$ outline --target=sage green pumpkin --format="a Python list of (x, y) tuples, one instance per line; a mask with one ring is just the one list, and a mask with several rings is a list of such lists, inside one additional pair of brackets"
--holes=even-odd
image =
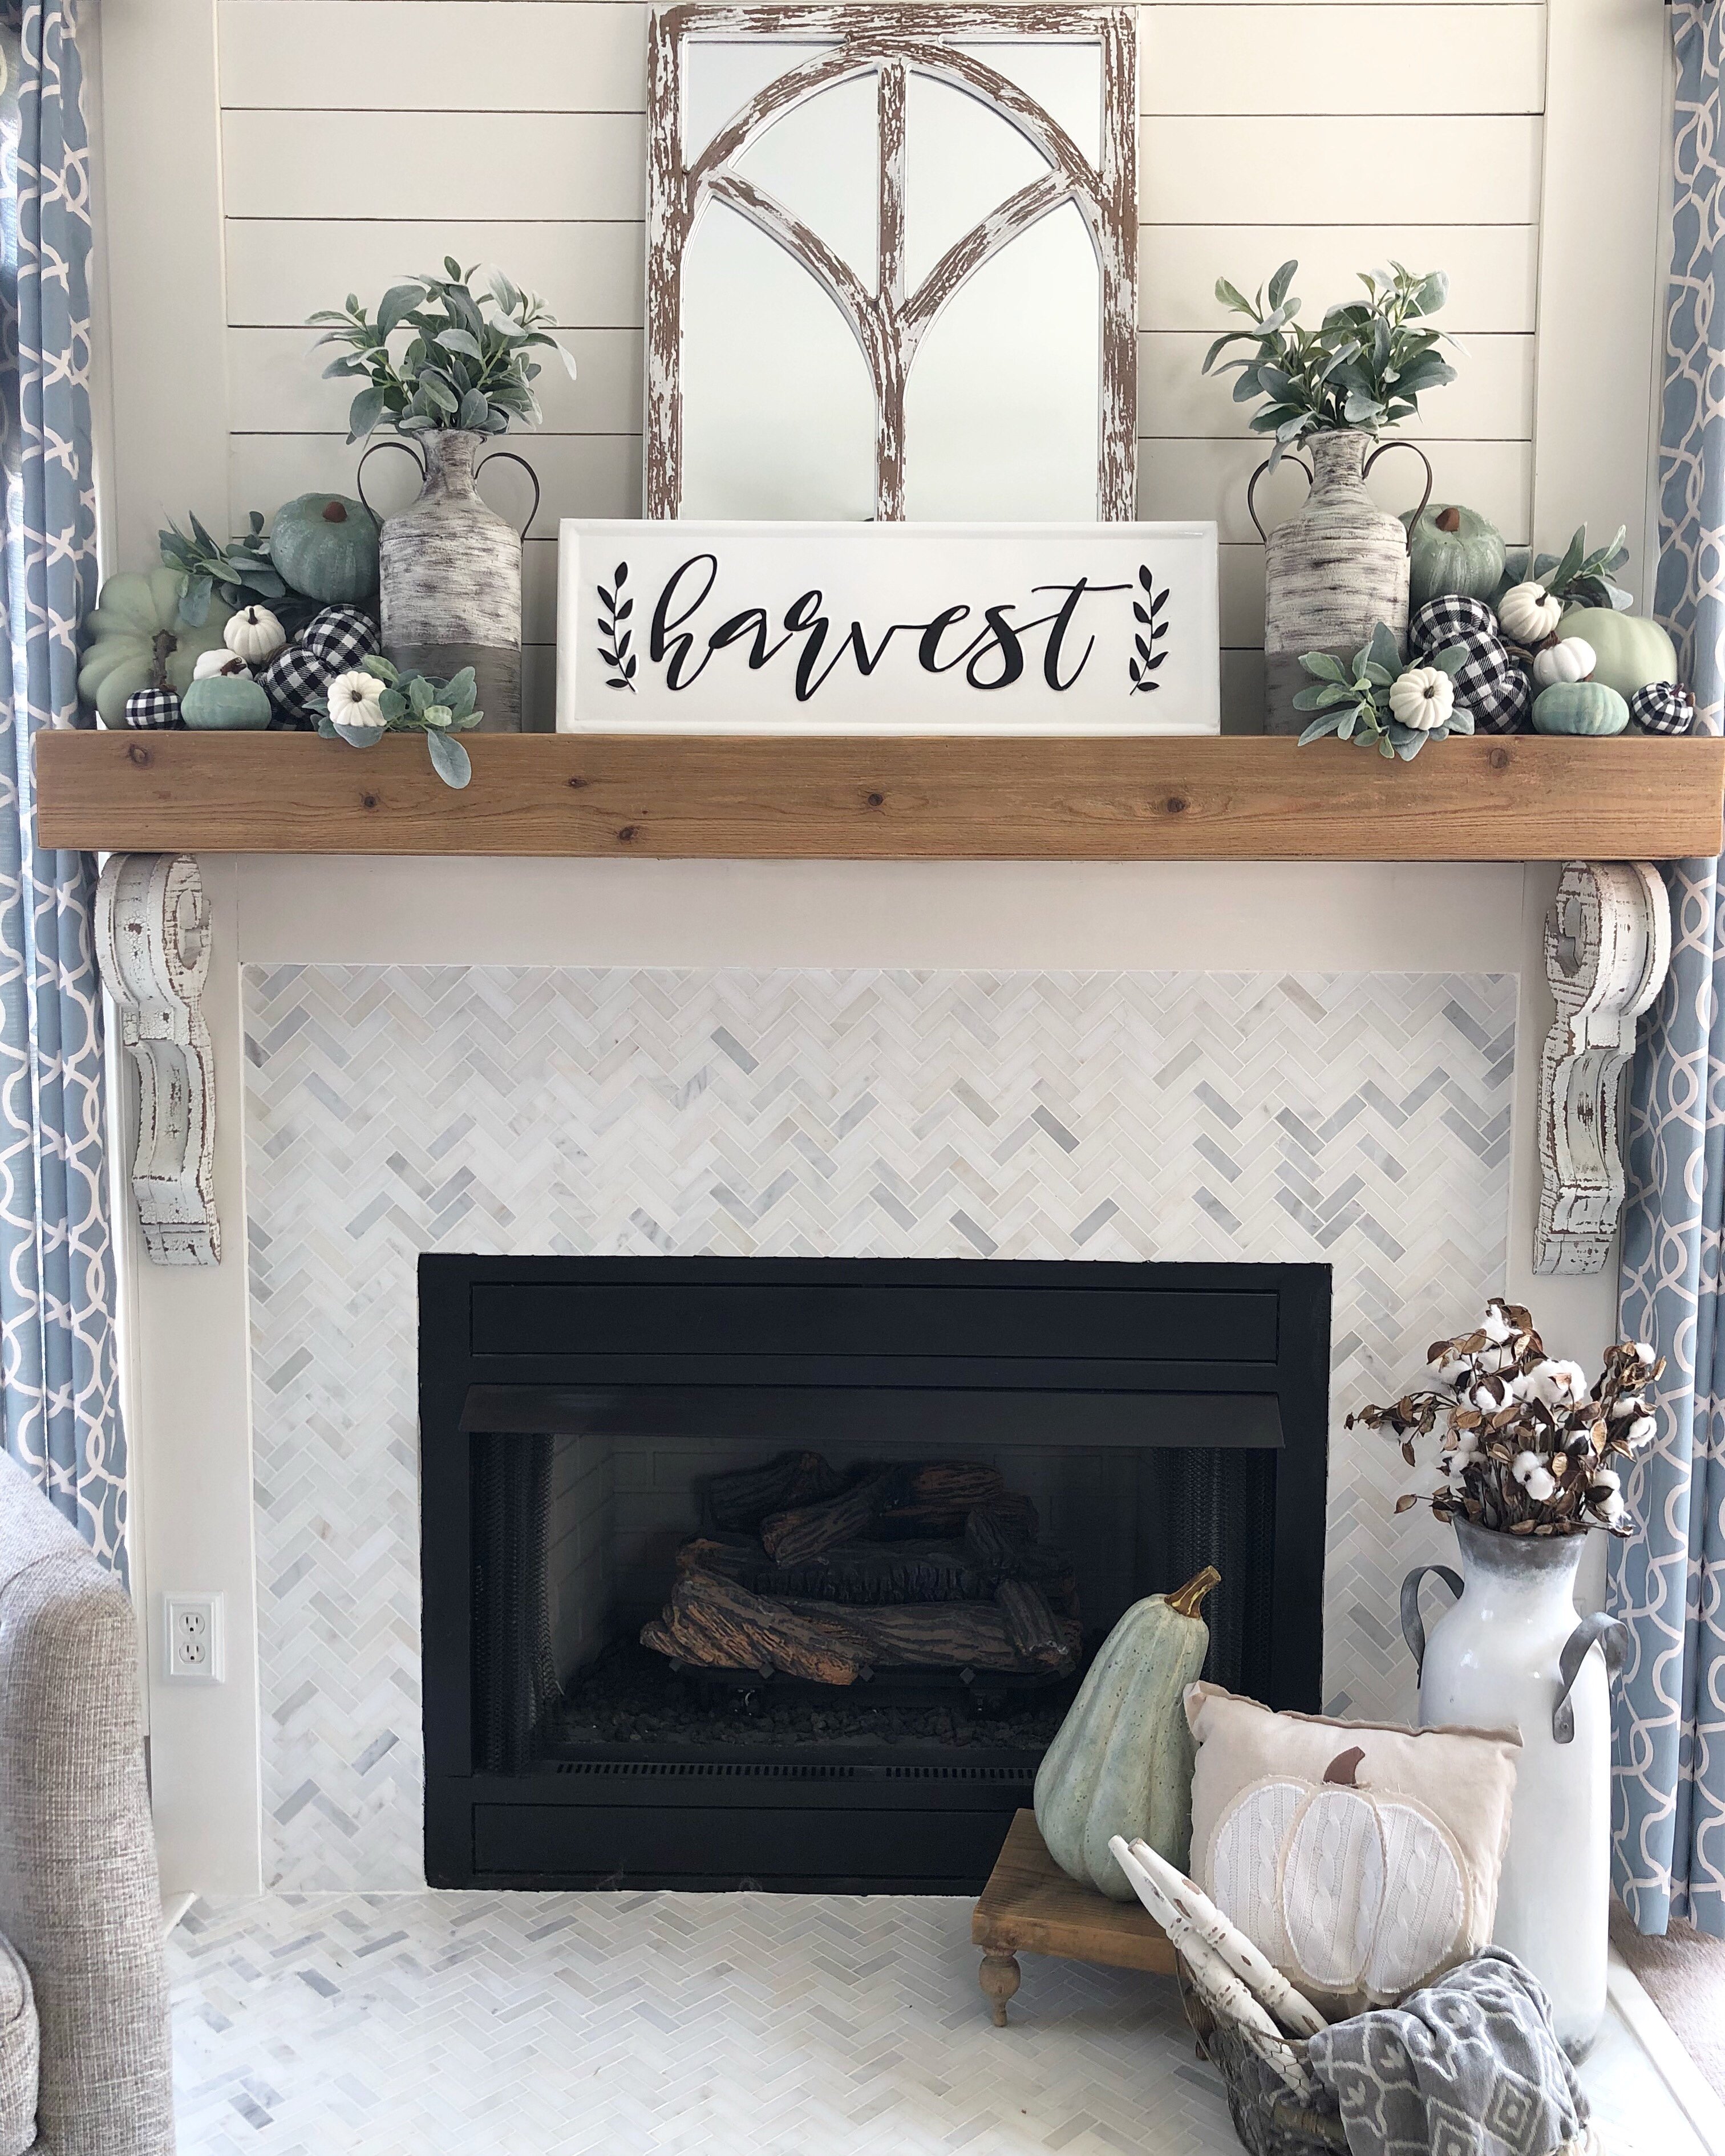
[(379, 537), (377, 521), (362, 502), (338, 495), (312, 493), (298, 496), (278, 510), (270, 532), (270, 559), (293, 590), (326, 604), (353, 603), (371, 598), (378, 589)]
[(1606, 737), (1623, 732), (1629, 721), (1629, 706), (1622, 696), (1608, 684), (1592, 679), (1573, 682), (1557, 682), (1542, 690), (1532, 703), (1532, 722), (1535, 732), (1549, 735)]
[(1489, 603), (1497, 593), (1506, 563), (1502, 536), (1484, 516), (1458, 504), (1432, 504), (1419, 513), (1404, 512), (1402, 520), (1409, 530), (1409, 614), (1435, 597), (1456, 593)]
[(97, 604), (85, 621), (85, 647), (77, 678), (80, 698), (95, 707), (105, 726), (123, 726), (125, 702), (135, 691), (169, 686), (182, 698), (192, 683), (196, 661), (206, 651), (223, 649), (223, 629), (233, 611), (213, 595), (205, 624), (194, 629), (179, 618), (179, 598), (186, 580), (182, 570), (162, 567), (146, 572), (118, 572), (101, 585)]
[(1657, 621), (1609, 608), (1574, 608), (1565, 613), (1556, 633), (1559, 639), (1579, 636), (1593, 648), (1596, 658), (1591, 678), (1609, 686), (1626, 699), (1651, 683), (1677, 680), (1676, 654), (1671, 638)]
[(1110, 1836), (1142, 1840), (1183, 1871), (1189, 1856), (1194, 1746), (1183, 1703), (1183, 1693), (1201, 1671), (1210, 1638), (1198, 1608), (1220, 1576), (1208, 1566), (1175, 1594), (1145, 1598), (1126, 1611), (1099, 1650), (1059, 1732), (1043, 1758), (1034, 1784), (1034, 1813), (1045, 1844), (1063, 1871), (1117, 1901), (1132, 1901), (1134, 1892), (1108, 1849)]
[(269, 697), (260, 685), (248, 675), (217, 673), (193, 681), (181, 697), (182, 718), (188, 728), (208, 730), (266, 730), (273, 716)]

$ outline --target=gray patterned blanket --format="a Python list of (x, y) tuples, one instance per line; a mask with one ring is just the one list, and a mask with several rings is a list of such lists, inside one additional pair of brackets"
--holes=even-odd
[(1337, 2099), (1351, 2156), (1545, 2156), (1586, 2131), (1589, 2108), (1573, 2068), (1552, 2034), (1548, 1999), (1538, 1982), (1512, 1954), (1489, 1948), (1394, 2008), (1368, 2012), (1333, 2026), (1310, 2041), (1308, 2054), (1314, 2072)]

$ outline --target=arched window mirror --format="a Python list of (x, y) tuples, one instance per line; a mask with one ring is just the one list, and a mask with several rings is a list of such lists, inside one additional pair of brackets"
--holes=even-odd
[(1130, 520), (1136, 513), (1137, 51), (1132, 11), (1082, 7), (677, 5), (655, 13), (649, 37), (646, 506), (649, 516), (986, 521)]

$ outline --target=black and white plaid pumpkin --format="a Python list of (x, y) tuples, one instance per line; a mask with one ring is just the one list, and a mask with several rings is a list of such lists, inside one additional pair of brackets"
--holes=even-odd
[(1689, 732), (1696, 715), (1695, 698), (1686, 688), (1673, 682), (1656, 682), (1642, 686), (1630, 700), (1630, 716), (1644, 731), (1656, 735), (1681, 736)]
[(182, 723), (179, 696), (172, 689), (149, 689), (136, 691), (126, 698), (122, 711), (127, 726), (147, 729), (162, 729), (178, 726)]
[(1492, 610), (1476, 598), (1446, 593), (1430, 601), (1415, 613), (1409, 624), (1409, 654), (1426, 661), (1448, 648), (1460, 644), (1468, 654), (1453, 678), (1456, 701), (1468, 708), (1476, 732), (1505, 734), (1516, 732), (1529, 711), (1532, 690), (1527, 673), (1504, 644)]
[(353, 607), (331, 606), (315, 616), (298, 638), (272, 659), (257, 676), (278, 714), (293, 721), (310, 724), (314, 716), (308, 708), (336, 675), (357, 668), (362, 660), (380, 650), (377, 626), (369, 615)]

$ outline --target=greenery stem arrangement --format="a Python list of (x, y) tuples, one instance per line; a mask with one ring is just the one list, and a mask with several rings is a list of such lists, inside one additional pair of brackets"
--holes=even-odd
[(483, 292), (472, 290), (479, 271), (448, 257), (444, 273), (405, 279), (385, 292), (373, 316), (352, 293), (341, 311), (321, 311), (311, 321), (331, 325), (316, 343), (348, 347), (324, 368), (325, 377), (361, 379), (349, 410), (350, 444), (382, 425), (405, 435), (448, 428), (490, 435), (504, 434), (515, 419), (536, 425), (542, 416), (532, 384), (541, 372), (535, 353), (553, 351), (573, 380), (576, 362), (550, 331), (548, 311), (538, 295), (521, 290), (500, 272), (491, 272)]
[(476, 706), (476, 681), (473, 668), (463, 669), (448, 681), (438, 681), (415, 671), (400, 669), (387, 658), (376, 654), (365, 658), (359, 667), (333, 678), (316, 707), (320, 734), (360, 748), (373, 747), (389, 732), (424, 734), (433, 767), (448, 786), (463, 789), (471, 778), (470, 759), (456, 735), (478, 728), (485, 715)]
[(1296, 711), (1317, 713), (1299, 736), (1301, 746), (1330, 735), (1377, 749), (1382, 756), (1410, 761), (1427, 742), (1474, 732), (1472, 715), (1456, 698), (1454, 678), (1467, 655), (1461, 645), (1448, 647), (1426, 661), (1404, 662), (1389, 627), (1379, 622), (1368, 643), (1346, 661), (1322, 651), (1301, 654), (1299, 665), (1315, 679), (1292, 698)]
[[(1315, 328), (1300, 325), (1301, 300), (1289, 290), (1299, 264), (1292, 259), (1284, 263), (1251, 301), (1224, 278), (1214, 286), (1218, 301), (1250, 325), (1219, 336), (1206, 353), (1203, 371), (1240, 369), (1233, 393), (1235, 403), (1264, 402), (1248, 423), (1252, 432), (1272, 436), (1271, 466), (1305, 437), (1312, 433), (1356, 429), (1373, 436), (1416, 414), (1420, 394), (1455, 379), (1455, 371), (1438, 350), (1444, 337), (1427, 324), (1448, 298), (1448, 279), (1443, 272), (1413, 272), (1399, 263), (1359, 274), (1366, 297), (1332, 305)], [(1242, 342), (1250, 349), (1223, 360), (1223, 352)]]
[[(1662, 1375), (1666, 1364), (1646, 1343), (1623, 1342), (1607, 1350), (1601, 1374), (1590, 1384), (1579, 1364), (1549, 1358), (1527, 1308), (1493, 1297), (1477, 1329), (1433, 1344), (1427, 1357), (1438, 1383), (1389, 1405), (1368, 1406), (1347, 1419), (1392, 1433), (1420, 1481), (1396, 1502), (1399, 1513), (1426, 1502), (1440, 1519), (1516, 1536), (1574, 1536), (1597, 1527), (1621, 1536), (1634, 1532), (1620, 1486), (1625, 1462), (1651, 1445), (1657, 1428), (1646, 1390)], [(1419, 1447), (1436, 1433), (1437, 1444), (1422, 1461)]]

